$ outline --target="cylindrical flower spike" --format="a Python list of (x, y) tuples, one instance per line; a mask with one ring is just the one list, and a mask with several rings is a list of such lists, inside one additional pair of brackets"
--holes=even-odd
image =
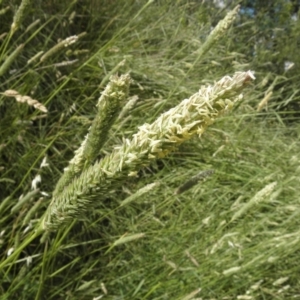
[(209, 51), (217, 41), (225, 35), (228, 30), (230, 26), (234, 21), (240, 9), (240, 5), (237, 5), (233, 10), (228, 12), (224, 19), (222, 19), (212, 31), (207, 38), (203, 45), (197, 50), (198, 58), (199, 59)]
[(13, 22), (11, 25), (11, 30), (12, 34), (19, 28), (23, 20), (26, 10), (30, 7), (31, 1), (32, 0), (22, 0), (22, 1), (16, 12), (14, 16)]
[(213, 85), (202, 88), (188, 99), (183, 100), (180, 104), (164, 113), (151, 124), (145, 124), (140, 127), (138, 132), (134, 134), (131, 140), (126, 139), (122, 145), (115, 148), (112, 153), (82, 172), (80, 176), (72, 181), (58, 196), (54, 197), (44, 216), (42, 227), (48, 231), (52, 231), (60, 227), (62, 224), (71, 222), (74, 218), (82, 216), (87, 210), (91, 208), (93, 201), (100, 201), (105, 199), (107, 193), (111, 188), (121, 184), (125, 181), (127, 177), (134, 173), (155, 159), (163, 157), (173, 150), (184, 141), (190, 139), (192, 135), (197, 134), (201, 135), (209, 125), (213, 123), (215, 119), (223, 113), (231, 109), (235, 101), (242, 98), (241, 91), (249, 81), (255, 78), (251, 71), (235, 73), (233, 77), (226, 76)]
[(15, 60), (19, 54), (20, 54), (24, 47), (24, 44), (21, 44), (9, 55), (0, 67), (0, 76), (2, 76), (8, 70), (11, 65)]
[(75, 155), (69, 163), (68, 169), (67, 167), (64, 173), (58, 182), (54, 191), (53, 196), (57, 196), (79, 173), (83, 171), (85, 166), (90, 166), (95, 160), (105, 142), (106, 142), (109, 130), (117, 117), (128, 95), (129, 87), (131, 79), (128, 73), (119, 77), (117, 76), (111, 76), (110, 81), (106, 88), (102, 93), (97, 104), (98, 111), (89, 130), (89, 132), (79, 148), (75, 151)]
[(13, 90), (7, 90), (3, 93), (0, 93), (1, 94), (8, 97), (13, 97), (15, 98), (17, 102), (23, 103), (27, 103), (27, 105), (32, 106), (36, 109), (40, 110), (41, 111), (47, 113), (48, 111), (46, 107), (38, 101), (28, 96), (24, 96), (20, 94), (17, 91)]
[(45, 53), (43, 55), (40, 59), (41, 62), (43, 62), (47, 60), (50, 57), (57, 53), (61, 50), (77, 42), (79, 38), (80, 38), (86, 35), (86, 32), (84, 32), (78, 35), (71, 36), (61, 41), (54, 46)]

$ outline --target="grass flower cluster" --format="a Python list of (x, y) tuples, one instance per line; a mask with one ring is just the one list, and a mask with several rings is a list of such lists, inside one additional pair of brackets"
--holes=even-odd
[(66, 188), (77, 175), (93, 163), (97, 157), (107, 138), (110, 128), (120, 112), (123, 104), (128, 96), (130, 80), (129, 75), (124, 75), (119, 78), (116, 76), (111, 77), (110, 82), (102, 94), (97, 104), (98, 112), (89, 130), (89, 132), (82, 143), (79, 149), (75, 151), (75, 155), (70, 162), (63, 175), (58, 182), (53, 194), (56, 196)]
[[(183, 100), (180, 104), (159, 116), (156, 121), (151, 124), (145, 124), (139, 127), (139, 131), (135, 134), (131, 140), (125, 139), (122, 146), (116, 146), (112, 154), (105, 157), (95, 164), (82, 172), (79, 177), (70, 182), (65, 180), (63, 184), (64, 188), (60, 194), (56, 192), (43, 220), (43, 228), (48, 231), (59, 228), (62, 224), (73, 220), (89, 209), (95, 198), (101, 201), (112, 186), (119, 184), (129, 176), (135, 176), (142, 166), (148, 165), (152, 160), (165, 157), (170, 152), (176, 149), (180, 144), (189, 139), (197, 133), (200, 137), (207, 127), (213, 123), (218, 116), (232, 108), (235, 101), (242, 98), (241, 90), (254, 78), (252, 71), (236, 73), (233, 77), (225, 76), (212, 86), (203, 87), (188, 99)], [(90, 162), (89, 155), (84, 159), (84, 152), (88, 150), (88, 136), (71, 162), (71, 168), (82, 170), (83, 164), (78, 168), (81, 160)], [(91, 128), (90, 134), (95, 136), (99, 130), (93, 131), (96, 126)], [(97, 146), (93, 145), (90, 149), (95, 150)], [(105, 94), (109, 99), (111, 94)], [(233, 98), (232, 102), (229, 98)]]
[(18, 93), (17, 91), (13, 90), (7, 90), (1, 94), (7, 97), (13, 97), (15, 98), (17, 102), (24, 103), (28, 104), (29, 106), (33, 106), (34, 108), (43, 112), (46, 113), (48, 112), (47, 108), (42, 104), (38, 101), (28, 96), (24, 96)]

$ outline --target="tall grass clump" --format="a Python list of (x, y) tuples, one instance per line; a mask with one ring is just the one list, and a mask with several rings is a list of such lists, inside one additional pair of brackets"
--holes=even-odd
[[(292, 67), (282, 73), (276, 70), (273, 56), (264, 55), (263, 44), (255, 38), (262, 34), (260, 25), (244, 14), (245, 3), (233, 2), (219, 9), (217, 2), (197, 1), (76, 1), (66, 2), (54, 0), (37, 3), (30, 1), (1, 1), (0, 7), (3, 24), (0, 34), (0, 248), (0, 299), (275, 299), (290, 299), (298, 297), (299, 205), (298, 189), (299, 161), (299, 126), (278, 109), (297, 99), (296, 69)], [(293, 23), (291, 32), (296, 36), (297, 25)], [(255, 42), (257, 52), (252, 53)]]

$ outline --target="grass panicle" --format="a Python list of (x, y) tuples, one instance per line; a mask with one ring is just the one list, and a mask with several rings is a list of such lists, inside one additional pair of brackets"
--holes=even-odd
[[(255, 78), (251, 71), (235, 73), (233, 77), (226, 76), (213, 85), (203, 87), (195, 94), (188, 99), (183, 100), (180, 104), (161, 115), (156, 121), (151, 124), (145, 124), (139, 127), (139, 131), (135, 134), (131, 140), (125, 139), (122, 146), (116, 146), (112, 153), (82, 172), (80, 176), (76, 178), (59, 194), (54, 195), (43, 221), (43, 228), (48, 231), (56, 230), (64, 223), (69, 223), (76, 217), (84, 214), (90, 207), (93, 201), (93, 196), (97, 195), (97, 201), (101, 201), (109, 190), (111, 185), (118, 185), (129, 176), (135, 176), (137, 171), (155, 159), (164, 157), (170, 152), (174, 150), (185, 141), (190, 139), (195, 134), (201, 136), (208, 126), (212, 124), (221, 114), (232, 109), (234, 102), (241, 99), (241, 91), (247, 84)], [(77, 154), (79, 158), (81, 161), (81, 155)], [(81, 149), (79, 153), (83, 153)]]
[(128, 197), (124, 200), (121, 202), (121, 206), (127, 205), (128, 204), (139, 199), (142, 196), (147, 193), (151, 191), (160, 184), (158, 183), (160, 182), (153, 182), (155, 183), (148, 184), (134, 193), (134, 194)]
[(39, 189), (35, 189), (35, 190), (28, 192), (26, 195), (19, 199), (18, 203), (13, 206), (11, 210), (12, 213), (14, 213), (20, 210), (23, 205), (29, 201), (32, 200), (33, 197), (41, 191)]
[(34, 62), (39, 58), (40, 58), (40, 56), (45, 52), (43, 51), (39, 51), (39, 52), (35, 54), (32, 58), (30, 58), (27, 62), (28, 65)]
[(269, 91), (271, 92), (268, 92), (265, 96), (259, 103), (257, 106), (257, 112), (261, 112), (263, 109), (264, 108), (266, 107), (271, 97), (272, 97), (273, 91)]
[(11, 65), (16, 59), (23, 49), (24, 48), (24, 44), (21, 44), (8, 56), (0, 67), (0, 76), (4, 75), (7, 71)]
[(188, 300), (195, 299), (195, 296), (201, 292), (201, 288), (199, 288), (193, 291), (189, 294), (185, 296), (182, 298), (180, 299), (183, 300)]
[(25, 216), (23, 220), (23, 226), (28, 224), (31, 220), (33, 216), (37, 211), (42, 203), (44, 199), (43, 197), (42, 197), (38, 199), (28, 211)]
[(197, 50), (198, 58), (203, 57), (218, 41), (218, 40), (224, 36), (235, 19), (240, 9), (240, 4), (233, 9), (233, 10), (228, 12), (225, 18), (220, 21), (217, 25), (212, 31), (206, 39), (203, 45)]
[(277, 184), (277, 182), (273, 182), (264, 187), (264, 188), (255, 194), (253, 198), (252, 198), (239, 209), (232, 217), (230, 222), (232, 222), (236, 220), (246, 213), (250, 209), (254, 206), (258, 204), (267, 198), (273, 191)]
[(42, 20), (38, 19), (33, 22), (26, 28), (25, 33), (29, 32), (30, 30), (31, 32), (31, 29), (38, 25), (41, 21)]
[(7, 197), (1, 201), (0, 206), (0, 213), (3, 213), (6, 209), (10, 202), (12, 201), (11, 196), (9, 196)]
[(28, 96), (24, 96), (18, 93), (17, 91), (13, 90), (7, 90), (1, 94), (7, 97), (13, 97), (15, 98), (17, 102), (24, 103), (25, 103), (30, 106), (32, 106), (36, 109), (41, 111), (45, 113), (49, 112), (48, 111), (46, 107), (38, 101)]
[(127, 102), (120, 113), (118, 117), (118, 121), (119, 120), (123, 119), (126, 115), (128, 115), (135, 105), (139, 98), (137, 95), (135, 95), (131, 97)]
[(110, 129), (118, 115), (128, 95), (130, 82), (131, 82), (130, 76), (127, 74), (119, 77), (117, 76), (112, 76), (107, 86), (103, 92), (97, 104), (97, 113), (94, 119), (87, 135), (79, 148), (75, 151), (75, 155), (69, 163), (69, 166), (65, 170), (62, 176), (58, 182), (54, 191), (53, 195), (56, 196), (74, 179), (76, 175), (83, 171), (85, 167), (91, 165), (99, 154), (101, 149), (106, 141)]
[(194, 176), (178, 188), (175, 192), (175, 194), (180, 194), (188, 190), (201, 181), (202, 181), (206, 178), (210, 176), (214, 173), (214, 170), (207, 170), (203, 171)]
[(16, 12), (13, 19), (13, 23), (11, 25), (11, 32), (13, 35), (15, 31), (17, 31), (22, 23), (26, 13), (26, 10), (28, 10), (30, 6), (32, 1), (30, 0), (22, 0), (21, 3)]
[(120, 245), (130, 242), (134, 241), (135, 240), (145, 237), (145, 233), (136, 233), (138, 234), (126, 235), (125, 235), (119, 238), (118, 240), (114, 241), (112, 246), (114, 247)]
[(54, 46), (46, 52), (43, 55), (40, 59), (41, 62), (43, 62), (47, 60), (54, 55), (61, 51), (61, 50), (66, 48), (75, 43), (81, 38), (86, 35), (86, 32), (84, 32), (78, 35), (71, 36), (59, 42)]

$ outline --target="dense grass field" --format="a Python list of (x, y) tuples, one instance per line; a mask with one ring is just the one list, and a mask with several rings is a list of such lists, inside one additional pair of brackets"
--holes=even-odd
[(276, 2), (280, 9), (274, 18), (268, 5), (259, 7), (255, 16), (245, 14), (246, 1), (230, 1), (223, 7), (208, 1), (143, 1), (131, 0), (109, 1), (4, 1), (0, 2), (1, 31), (0, 40), (0, 299), (158, 299), (198, 300), (229, 299), (300, 299), (299, 260), (300, 238), (299, 219), (300, 211), (299, 188), (300, 162), (299, 87), (299, 19), (291, 18), (292, 4), (280, 0)]

